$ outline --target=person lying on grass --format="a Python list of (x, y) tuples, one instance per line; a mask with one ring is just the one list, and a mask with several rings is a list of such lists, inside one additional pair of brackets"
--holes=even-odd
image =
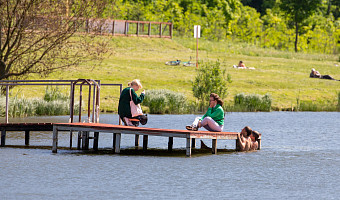
[(318, 78), (322, 79), (337, 80), (335, 79), (329, 75), (322, 75), (317, 71), (313, 68), (312, 69), (310, 74), (310, 78)]
[(196, 131), (200, 128), (203, 127), (207, 130), (209, 131), (220, 132), (223, 130), (224, 122), (224, 111), (222, 107), (223, 106), (223, 102), (221, 98), (216, 94), (211, 92), (210, 96), (209, 107), (206, 113), (203, 117), (196, 117), (194, 121), (191, 125), (186, 126), (187, 131), (188, 130), (192, 130)]

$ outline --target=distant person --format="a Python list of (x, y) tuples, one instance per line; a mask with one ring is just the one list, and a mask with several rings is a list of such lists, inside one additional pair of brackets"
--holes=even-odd
[(310, 78), (317, 78), (324, 79), (335, 80), (334, 78), (329, 75), (322, 75), (317, 71), (313, 68), (312, 69), (310, 74)]
[(200, 128), (203, 127), (207, 130), (209, 131), (220, 132), (223, 130), (224, 122), (224, 111), (222, 107), (223, 106), (223, 102), (221, 98), (216, 94), (211, 92), (210, 96), (209, 107), (207, 111), (203, 117), (197, 117), (192, 124), (193, 125), (186, 126), (187, 131), (188, 130), (192, 130), (196, 131)]
[[(137, 105), (143, 102), (145, 95), (145, 89), (140, 95), (139, 97), (135, 92), (142, 88), (142, 85), (138, 79), (136, 79), (132, 81), (128, 83), (128, 87), (123, 90), (120, 96), (118, 108), (118, 113), (120, 118), (121, 118), (125, 125), (130, 126), (138, 126), (139, 122), (143, 125), (146, 124), (147, 120), (147, 116), (145, 115), (141, 115), (134, 117), (132, 117), (130, 105), (131, 98), (135, 105)], [(138, 119), (137, 124), (135, 120), (130, 120), (132, 119)]]
[(243, 61), (239, 61), (238, 68), (246, 68), (245, 63), (244, 65)]
[(252, 141), (250, 137), (250, 136), (252, 133), (252, 129), (249, 127), (247, 126), (242, 129), (241, 133), (239, 133), (237, 137), (238, 145), (238, 149), (241, 151), (250, 151), (252, 146)]
[(237, 65), (233, 65), (234, 68), (243, 69), (256, 69), (253, 67), (246, 67), (244, 63), (242, 62), (244, 61), (239, 61), (239, 64)]

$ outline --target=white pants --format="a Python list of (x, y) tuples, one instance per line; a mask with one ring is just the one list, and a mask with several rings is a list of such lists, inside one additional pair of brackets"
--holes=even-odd
[[(211, 117), (205, 117), (201, 122), (201, 124), (206, 130), (216, 132), (222, 132), (224, 126), (222, 125), (220, 125), (214, 121)], [(193, 123), (192, 122), (192, 127), (198, 127), (198, 123), (201, 118), (202, 117), (196, 117)]]

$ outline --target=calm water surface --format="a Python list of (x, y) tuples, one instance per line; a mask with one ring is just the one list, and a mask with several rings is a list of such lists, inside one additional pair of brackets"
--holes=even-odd
[[(224, 131), (239, 131), (243, 127), (247, 125), (262, 133), (262, 151), (247, 153), (221, 153), (217, 155), (208, 154), (189, 158), (184, 157), (131, 156), (108, 154), (96, 155), (73, 153), (76, 151), (59, 150), (57, 154), (52, 154), (51, 150), (33, 149), (0, 148), (0, 187), (1, 199), (213, 199), (335, 199), (339, 199), (340, 184), (340, 113), (286, 112), (273, 112), (269, 113), (230, 113), (226, 115)], [(148, 127), (182, 129), (194, 119), (195, 115), (150, 115)], [(31, 145), (51, 145), (52, 133), (36, 132), (31, 134)], [(24, 145), (24, 134), (20, 132), (16, 133), (9, 133), (5, 144)], [(167, 149), (167, 138), (159, 137), (149, 137), (149, 147)], [(25, 119), (31, 122), (67, 122), (67, 116), (58, 117), (37, 117)], [(112, 134), (101, 133), (99, 143), (100, 148), (112, 146)], [(118, 120), (116, 114), (101, 115), (101, 122), (117, 124)], [(134, 143), (134, 136), (122, 135), (122, 147), (131, 147)], [(218, 141), (218, 148), (234, 148), (234, 141)], [(59, 146), (68, 146), (68, 133), (60, 134)], [(174, 148), (185, 148), (185, 140), (174, 138)], [(19, 122), (23, 119), (11, 119), (12, 122)], [(206, 144), (211, 145), (211, 141), (205, 140)]]

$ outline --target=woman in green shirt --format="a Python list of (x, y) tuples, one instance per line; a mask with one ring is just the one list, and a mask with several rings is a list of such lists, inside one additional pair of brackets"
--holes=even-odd
[(209, 107), (206, 113), (203, 117), (197, 117), (194, 122), (190, 126), (186, 126), (187, 131), (188, 130), (192, 130), (197, 131), (199, 127), (200, 128), (203, 127), (209, 131), (220, 132), (223, 130), (224, 122), (224, 111), (222, 107), (223, 106), (223, 102), (217, 94), (211, 92), (210, 96)]
[[(138, 96), (135, 92), (142, 88), (142, 86), (139, 80), (137, 79), (136, 79), (134, 80), (127, 85), (130, 87), (125, 88), (122, 92), (120, 96), (118, 109), (118, 113), (120, 117), (126, 125), (131, 126), (133, 126), (132, 122), (128, 119), (132, 118), (130, 104), (131, 98), (135, 105), (142, 103), (144, 99), (145, 95), (145, 90), (143, 90), (143, 91), (139, 97)], [(131, 97), (130, 94), (130, 88), (131, 90)]]

